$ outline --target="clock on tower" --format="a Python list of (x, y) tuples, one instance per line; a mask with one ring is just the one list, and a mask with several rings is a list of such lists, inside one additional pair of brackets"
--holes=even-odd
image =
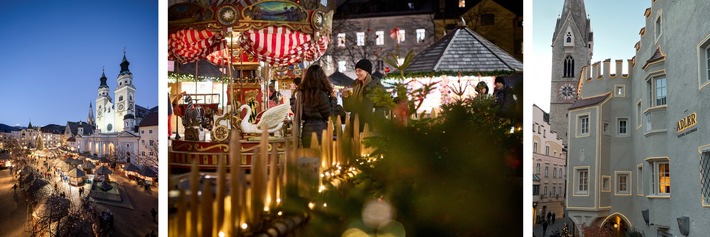
[(561, 83), (558, 88), (557, 92), (558, 96), (561, 101), (568, 101), (573, 100), (576, 98), (577, 94), (576, 87), (571, 83)]

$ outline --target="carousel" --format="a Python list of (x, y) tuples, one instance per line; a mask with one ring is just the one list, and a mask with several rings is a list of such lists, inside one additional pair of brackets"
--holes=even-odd
[[(169, 9), (169, 59), (176, 65), (169, 74), (170, 100), (173, 113), (170, 120), (170, 138), (169, 164), (172, 173), (186, 173), (193, 160), (197, 160), (200, 170), (216, 170), (218, 157), (228, 157), (229, 147), (227, 143), (231, 130), (238, 130), (242, 138), (240, 151), (250, 151), (259, 143), (257, 138), (265, 127), (270, 135), (270, 148), (276, 149), (279, 154), (283, 154), (285, 138), (289, 136), (289, 117), (290, 107), (287, 102), (291, 96), (293, 78), (300, 77), (308, 64), (320, 58), (328, 47), (333, 11), (328, 11), (321, 1), (252, 1), (218, 1), (210, 6), (192, 2), (174, 4)], [(240, 166), (251, 164), (249, 155), (243, 155)]]
[(168, 56), (174, 67), (169, 68), (170, 111), (169, 126), (169, 187), (170, 205), (177, 211), (170, 216), (170, 236), (249, 236), (267, 232), (290, 233), (307, 219), (302, 214), (290, 215), (280, 209), (285, 196), (283, 188), (290, 182), (294, 182), (293, 173), (287, 173), (288, 151), (293, 148), (293, 118), (288, 101), (292, 94), (293, 78), (300, 77), (309, 64), (319, 59), (325, 52), (330, 40), (334, 1), (240, 0), (236, 1), (184, 2), (171, 5), (168, 10), (169, 18)]

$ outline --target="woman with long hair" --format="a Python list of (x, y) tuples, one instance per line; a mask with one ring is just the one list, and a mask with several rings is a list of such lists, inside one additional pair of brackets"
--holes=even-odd
[[(334, 90), (325, 73), (320, 65), (311, 65), (306, 71), (301, 83), (298, 86), (295, 93), (301, 100), (301, 127), (301, 142), (303, 147), (309, 147), (311, 139), (312, 133), (316, 133), (319, 141), (321, 141), (323, 130), (327, 129), (327, 122), (331, 114), (333, 109), (338, 104), (334, 94)], [(296, 95), (290, 101), (292, 111), (297, 112)]]

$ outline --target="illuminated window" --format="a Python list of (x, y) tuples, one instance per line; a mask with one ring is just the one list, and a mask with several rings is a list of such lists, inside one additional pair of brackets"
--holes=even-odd
[(424, 41), (425, 37), (425, 29), (417, 29), (416, 32), (416, 37), (417, 43), (422, 43)]
[(338, 47), (345, 47), (346, 36), (345, 33), (339, 33), (337, 36)]
[(376, 31), (376, 45), (384, 45), (384, 31)]
[(357, 46), (364, 46), (365, 44), (365, 33), (363, 32), (358, 32), (356, 33), (357, 41)]
[(346, 71), (346, 62), (344, 61), (338, 61), (338, 71), (342, 72)]
[(670, 173), (670, 167), (668, 159), (656, 159), (652, 160), (648, 160), (652, 168), (651, 171), (651, 193), (656, 195), (663, 196), (669, 196), (671, 192)]
[(459, 8), (464, 8), (466, 4), (466, 1), (464, 0), (459, 0)]
[(405, 30), (401, 30), (401, 29), (397, 32), (399, 33), (398, 36), (398, 43), (403, 43), (405, 40)]

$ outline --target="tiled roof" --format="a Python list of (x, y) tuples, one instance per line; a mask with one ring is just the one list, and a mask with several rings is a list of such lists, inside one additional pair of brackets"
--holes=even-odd
[(158, 126), (158, 121), (159, 121), (158, 117), (158, 112), (151, 112), (143, 119), (139, 125), (139, 127), (152, 126)]
[(602, 95), (588, 98), (584, 99), (580, 99), (578, 100), (573, 104), (569, 107), (569, 110), (595, 105), (603, 101), (607, 98), (608, 98), (611, 93), (607, 91), (607, 93)]
[(329, 81), (335, 85), (340, 86), (349, 86), (353, 84), (354, 80), (346, 75), (338, 71), (336, 71), (328, 77)]
[(651, 63), (665, 59), (665, 55), (660, 51), (660, 46), (649, 59), (648, 59), (643, 67), (644, 69)]
[(417, 55), (406, 70), (407, 73), (430, 72), (482, 72), (505, 71), (512, 71), (519, 72), (523, 71), (523, 64), (503, 50), (475, 32), (467, 28), (459, 27)]
[[(82, 121), (78, 122), (67, 122), (73, 135), (89, 135), (93, 133), (93, 127), (87, 123)], [(80, 126), (82, 126), (84, 131), (84, 134), (77, 134), (79, 125)]]

